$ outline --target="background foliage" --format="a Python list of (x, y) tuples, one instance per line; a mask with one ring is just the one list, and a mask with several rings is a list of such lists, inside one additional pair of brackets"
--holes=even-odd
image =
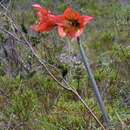
[[(14, 17), (15, 22), (17, 22), (20, 28), (30, 42), (31, 41), (33, 46), (37, 51), (41, 58), (45, 59), (50, 64), (56, 66), (56, 70), (50, 67), (51, 72), (62, 82), (63, 78), (67, 80), (87, 102), (92, 109), (101, 121), (103, 122), (102, 116), (100, 112), (88, 78), (85, 73), (82, 64), (77, 45), (76, 45), (75, 41), (71, 42), (67, 39), (61, 39), (58, 35), (56, 30), (50, 33), (38, 34), (32, 31), (30, 27), (37, 19), (35, 16), (35, 12), (32, 8), (31, 5), (36, 2), (56, 13), (62, 13), (69, 3), (72, 5), (74, 9), (79, 11), (83, 14), (91, 15), (95, 17), (94, 22), (86, 28), (85, 32), (81, 37), (88, 56), (89, 56), (91, 67), (93, 70), (94, 75), (97, 82), (106, 106), (107, 111), (110, 117), (112, 130), (130, 130), (130, 113), (129, 109), (130, 105), (130, 48), (129, 44), (130, 40), (130, 5), (128, 1), (116, 0), (111, 0), (107, 1), (103, 0), (76, 0), (74, 1), (70, 0), (65, 3), (63, 0), (45, 0), (47, 1), (39, 0), (32, 1), (30, 0), (13, 0), (11, 1), (4, 1), (3, 4), (10, 10)], [(100, 130), (100, 128), (91, 116), (85, 109), (79, 101), (74, 95), (63, 90), (49, 77), (47, 73), (27, 47), (14, 39), (7, 34), (0, 31), (0, 129), (3, 130), (68, 130)], [(17, 30), (14, 30), (5, 14), (6, 13), (4, 9), (0, 7), (0, 23), (1, 27), (6, 29), (9, 31), (17, 33)], [(68, 48), (69, 44), (71, 48)]]

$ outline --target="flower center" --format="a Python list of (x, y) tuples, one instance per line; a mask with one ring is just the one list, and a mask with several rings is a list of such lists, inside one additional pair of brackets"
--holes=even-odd
[(68, 20), (70, 25), (74, 27), (79, 28), (80, 26), (80, 24), (78, 20), (72, 19), (70, 19)]

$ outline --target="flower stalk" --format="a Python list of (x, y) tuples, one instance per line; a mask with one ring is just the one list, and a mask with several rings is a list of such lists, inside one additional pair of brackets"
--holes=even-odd
[(81, 42), (80, 44), (80, 39), (81, 38), (77, 37), (77, 42), (79, 46), (81, 56), (85, 67), (87, 73), (92, 84), (93, 89), (99, 105), (101, 111), (103, 115), (103, 117), (107, 127), (109, 127), (110, 123), (108, 116), (108, 115), (105, 109), (104, 102), (103, 101), (100, 93), (95, 79), (94, 80), (94, 76), (92, 72), (89, 64), (88, 59), (83, 48)]

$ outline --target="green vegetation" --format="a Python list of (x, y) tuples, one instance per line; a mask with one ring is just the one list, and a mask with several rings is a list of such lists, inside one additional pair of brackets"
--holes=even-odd
[[(1, 31), (1, 27), (15, 34), (19, 39), (23, 40), (23, 38), (19, 32), (13, 26), (13, 22), (12, 24), (6, 15), (10, 16), (11, 14), (22, 32), (26, 37), (28, 41), (32, 42), (33, 47), (41, 58), (45, 60), (49, 63), (48, 68), (62, 84), (64, 78), (76, 90), (87, 103), (90, 108), (94, 111), (99, 120), (103, 123), (103, 119), (101, 114), (90, 82), (79, 59), (79, 63), (75, 63), (75, 61), (65, 60), (61, 61), (62, 56), (74, 57), (79, 55), (79, 51), (75, 41), (71, 41), (70, 46), (71, 48), (70, 53), (66, 47), (68, 44), (68, 39), (61, 39), (55, 30), (49, 33), (39, 34), (31, 31), (30, 26), (36, 22), (35, 12), (31, 7), (31, 0), (19, 0), (21, 1), (13, 0), (7, 9), (12, 11), (7, 13), (3, 8), (0, 8), (0, 25), (1, 23), (0, 32), (0, 130), (8, 129), (11, 130), (101, 130), (100, 126), (97, 123), (75, 95), (61, 88), (47, 73), (44, 67), (40, 65), (37, 59), (26, 45), (14, 39), (5, 32)], [(85, 44), (83, 44), (91, 63), (91, 67), (105, 103), (105, 106), (110, 118), (111, 124), (110, 130), (129, 130), (130, 128), (130, 76), (130, 48), (129, 44), (130, 40), (130, 4), (126, 6), (123, 6), (116, 0), (111, 1), (102, 3), (95, 0), (77, 0), (66, 3), (62, 0), (55, 0), (55, 5), (53, 0), (35, 0), (35, 2), (39, 3), (56, 13), (62, 13), (67, 6), (67, 4), (71, 3), (75, 10), (79, 10), (82, 14), (94, 16), (95, 18), (93, 22), (86, 27), (85, 33), (81, 37), (81, 41)]]

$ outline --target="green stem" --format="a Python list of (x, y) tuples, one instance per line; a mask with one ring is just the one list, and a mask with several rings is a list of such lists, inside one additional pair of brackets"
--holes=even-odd
[(105, 110), (104, 102), (103, 101), (100, 93), (96, 82), (94, 78), (94, 76), (92, 72), (89, 64), (88, 59), (82, 46), (80, 42), (79, 36), (77, 39), (78, 46), (79, 44), (80, 52), (81, 56), (86, 70), (88, 75), (93, 87), (94, 92), (96, 97), (101, 111), (103, 115), (104, 120), (107, 126), (108, 128), (110, 124), (110, 123), (107, 112)]

